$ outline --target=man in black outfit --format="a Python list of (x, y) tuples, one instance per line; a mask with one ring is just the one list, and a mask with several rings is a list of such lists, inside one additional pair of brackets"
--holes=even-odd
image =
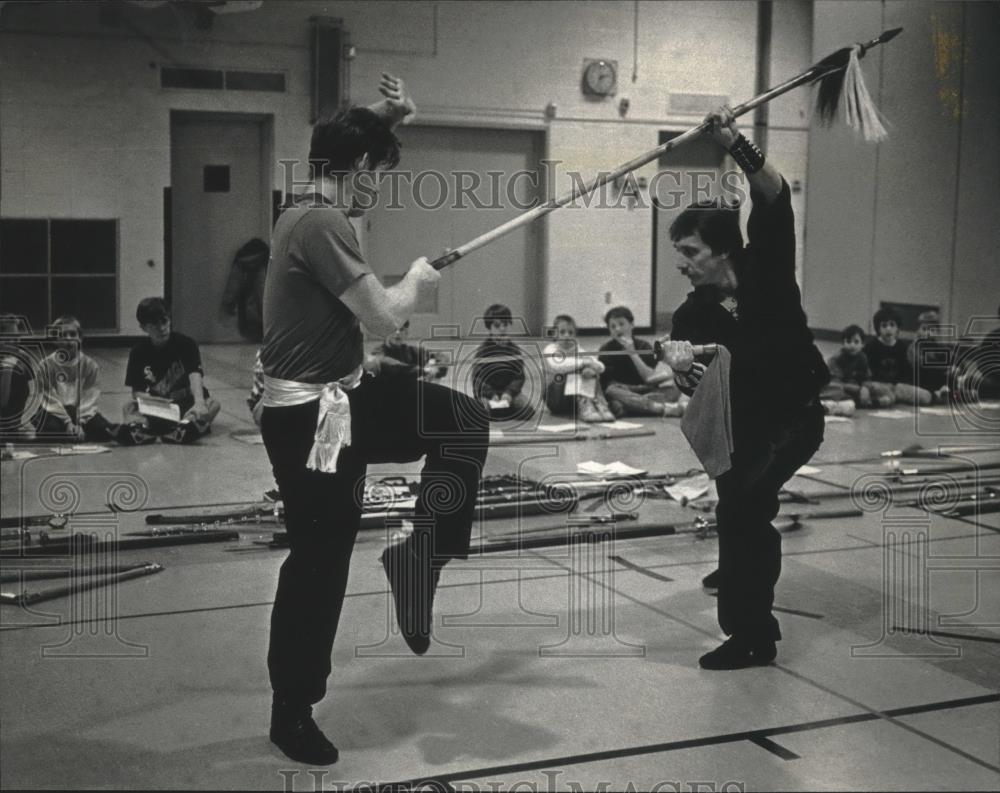
[(698, 660), (704, 669), (732, 669), (771, 663), (781, 634), (771, 608), (781, 565), (780, 535), (771, 524), (779, 509), (778, 493), (784, 483), (813, 455), (823, 441), (824, 417), (817, 395), (830, 376), (807, 325), (795, 276), (795, 244), (789, 186), (758, 149), (738, 132), (729, 108), (721, 108), (707, 117), (713, 139), (727, 149), (749, 178), (753, 208), (748, 221), (749, 245), (744, 248), (737, 209), (718, 201), (689, 206), (671, 225), (670, 236), (681, 258), (679, 268), (695, 287), (673, 316), (672, 340), (665, 345), (665, 361), (675, 370), (677, 386), (692, 394), (707, 366), (695, 360), (691, 344), (720, 343), (732, 354), (730, 375), (733, 439), (732, 467), (718, 478), (717, 530), (719, 539), (718, 620), (728, 640)]
[(443, 564), (467, 554), (480, 476), (488, 447), (488, 421), (476, 401), (434, 383), (364, 374), (362, 325), (382, 338), (398, 329), (414, 310), (422, 286), (436, 283), (441, 276), (421, 257), (399, 283), (385, 289), (364, 261), (350, 217), (361, 214), (360, 199), (370, 200), (371, 179), (360, 185), (357, 178), (398, 163), (400, 143), (391, 129), (414, 108), (400, 80), (383, 74), (381, 90), (386, 99), (370, 108), (352, 108), (314, 125), (310, 154), (315, 190), (284, 211), (275, 226), (264, 298), (262, 435), (284, 503), (290, 553), (281, 567), (272, 615), (268, 665), (273, 693), (270, 738), (289, 758), (316, 766), (336, 763), (338, 752), (312, 719), (312, 705), (323, 698), (331, 666), (331, 653), (346, 590), (350, 559), (361, 516), (366, 464), (425, 459), (412, 536), (382, 554), (403, 638), (414, 652), (422, 655), (429, 647), (433, 595)]

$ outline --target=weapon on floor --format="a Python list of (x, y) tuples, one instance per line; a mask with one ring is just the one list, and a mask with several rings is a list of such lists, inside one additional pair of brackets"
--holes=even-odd
[[(967, 485), (975, 487), (1000, 483), (1000, 474), (992, 474), (982, 477), (953, 478), (943, 479), (929, 479), (917, 482), (904, 482), (894, 484), (892, 479), (885, 483), (888, 492), (892, 495), (910, 492), (916, 492), (926, 488), (945, 485), (961, 489)], [(825, 500), (840, 498), (848, 498), (858, 495), (851, 487), (835, 490), (827, 490), (808, 493), (801, 491), (782, 489), (779, 493), (779, 502), (786, 503), (817, 504)], [(702, 505), (691, 505), (698, 509)]]
[(943, 446), (926, 448), (919, 444), (914, 444), (900, 450), (890, 450), (882, 452), (880, 456), (884, 458), (915, 457), (928, 457), (933, 458), (948, 457), (958, 454), (993, 451), (1000, 451), (1000, 444), (953, 446)]
[(923, 476), (941, 473), (950, 473), (973, 472), (983, 470), (991, 470), (1000, 469), (1000, 460), (980, 463), (958, 463), (922, 468), (924, 467), (898, 468), (886, 472), (886, 476), (896, 481), (902, 480), (916, 476)]
[[(832, 119), (842, 92), (844, 96), (849, 125), (860, 130), (868, 137), (884, 134), (862, 79), (858, 61), (870, 49), (889, 41), (901, 32), (902, 27), (885, 31), (869, 42), (838, 50), (794, 77), (733, 108), (731, 112), (734, 119), (802, 85), (819, 82), (818, 101), (820, 113), (825, 121)], [(585, 185), (575, 185), (566, 195), (547, 201), (429, 262), (435, 269), (440, 270), (499, 238), (542, 217), (659, 158), (683, 144), (699, 137), (710, 128), (708, 122), (703, 122), (653, 149), (606, 173), (602, 173)]]
[[(499, 535), (492, 535), (498, 539), (494, 541), (485, 536), (470, 549), (470, 555), (528, 550), (536, 548), (556, 547), (582, 542), (597, 543), (611, 539), (622, 540), (656, 536), (691, 534), (704, 537), (712, 533), (717, 525), (714, 517), (698, 516), (692, 520), (672, 523), (666, 522), (646, 522), (622, 527), (617, 524), (606, 528), (593, 528), (588, 525), (578, 527), (573, 521), (550, 527), (542, 527)], [(863, 513), (859, 508), (838, 510), (822, 510), (779, 516), (774, 523), (779, 532), (799, 529), (805, 521), (846, 517), (857, 517)]]
[[(162, 571), (164, 566), (153, 563), (143, 563), (109, 573), (100, 567), (82, 571), (73, 571), (73, 576), (95, 576), (87, 580), (77, 580), (70, 584), (43, 589), (33, 592), (26, 590), (19, 592), (0, 592), (0, 603), (24, 606), (97, 588), (116, 584)], [(66, 575), (71, 571), (64, 571), (47, 577), (61, 577)], [(35, 578), (46, 577), (40, 575)]]
[[(691, 469), (684, 472), (598, 480), (578, 479), (540, 482), (507, 474), (487, 477), (482, 480), (477, 501), (482, 519), (491, 519), (546, 512), (563, 512), (572, 510), (580, 499), (600, 497), (610, 492), (674, 484), (680, 479), (699, 473), (701, 469)], [(262, 504), (232, 511), (169, 514), (155, 513), (145, 516), (146, 525), (173, 526), (188, 524), (205, 525), (251, 523), (282, 523), (283, 510), (273, 504)], [(403, 500), (367, 498), (362, 515), (362, 529), (381, 526), (387, 517), (405, 518), (413, 514), (412, 498)], [(415, 493), (419, 483), (402, 480)], [(384, 485), (380, 482), (373, 485), (373, 490)], [(501, 509), (506, 504), (510, 509)]]
[[(641, 429), (607, 430), (570, 435), (558, 433), (521, 433), (501, 434), (490, 439), (490, 446), (505, 446), (539, 444), (550, 444), (563, 443), (571, 441), (595, 441), (652, 436), (656, 434), (655, 430), (647, 428)], [(496, 428), (502, 433), (502, 428)]]
[(93, 533), (77, 533), (55, 539), (43, 536), (37, 545), (6, 543), (0, 545), (0, 558), (34, 557), (41, 556), (66, 556), (108, 550), (122, 551), (145, 548), (201, 543), (221, 542), (239, 539), (239, 532), (226, 530), (206, 529), (204, 530), (193, 530), (183, 533), (157, 533), (150, 536), (122, 536), (112, 539), (108, 539)]

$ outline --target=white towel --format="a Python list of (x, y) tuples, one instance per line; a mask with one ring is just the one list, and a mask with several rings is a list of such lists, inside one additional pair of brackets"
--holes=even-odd
[(335, 473), (337, 460), (341, 447), (351, 445), (351, 418), (349, 398), (345, 392), (354, 388), (360, 383), (363, 369), (360, 365), (350, 374), (339, 380), (324, 384), (310, 384), (276, 378), (264, 375), (263, 407), (287, 407), (306, 403), (318, 398), (320, 403), (314, 442), (307, 459), (307, 468), (327, 473)]

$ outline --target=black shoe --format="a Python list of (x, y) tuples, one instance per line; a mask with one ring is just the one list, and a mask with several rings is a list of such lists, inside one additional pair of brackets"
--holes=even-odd
[(190, 422), (182, 422), (172, 431), (162, 436), (162, 440), (167, 443), (186, 444), (192, 443), (199, 439), (204, 433), (198, 429), (194, 423)]
[(730, 670), (769, 665), (776, 658), (776, 643), (772, 640), (756, 640), (751, 644), (734, 636), (728, 639), (716, 649), (700, 657), (699, 664), (705, 670)]
[(270, 740), (290, 759), (310, 765), (331, 765), (337, 762), (339, 755), (337, 748), (328, 740), (312, 718), (312, 708), (308, 706), (292, 706), (286, 703), (275, 701), (271, 713)]
[(426, 653), (430, 645), (433, 600), (440, 574), (440, 568), (431, 566), (429, 556), (423, 560), (408, 541), (387, 547), (380, 558), (391, 588), (397, 621), (404, 639), (412, 652), (418, 655)]
[(702, 586), (708, 589), (718, 589), (721, 578), (721, 570), (716, 569), (702, 578)]
[(281, 501), (281, 496), (280, 491), (276, 486), (275, 488), (264, 491), (263, 496), (265, 500), (269, 502), (274, 503)]
[(155, 443), (157, 436), (148, 433), (143, 425), (139, 423), (134, 423), (130, 424), (123, 424), (119, 426), (114, 439), (122, 446), (127, 446), (144, 445)]

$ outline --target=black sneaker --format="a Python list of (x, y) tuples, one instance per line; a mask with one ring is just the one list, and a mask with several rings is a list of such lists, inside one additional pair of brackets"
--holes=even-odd
[(272, 707), (269, 739), (290, 759), (309, 765), (331, 765), (337, 762), (339, 755), (337, 748), (328, 740), (312, 718), (312, 708), (308, 706), (295, 706), (275, 701)]
[(776, 658), (776, 645), (773, 640), (759, 641), (749, 643), (734, 636), (728, 639), (716, 649), (700, 657), (699, 664), (705, 670), (731, 670), (768, 665)]
[(440, 575), (440, 568), (431, 566), (429, 557), (422, 559), (409, 542), (405, 541), (387, 547), (380, 558), (390, 585), (397, 621), (404, 639), (412, 652), (418, 655), (426, 653), (430, 645), (433, 600)]
[(192, 443), (197, 440), (204, 434), (194, 424), (190, 423), (181, 423), (172, 431), (162, 436), (162, 440), (168, 443), (187, 444)]
[(721, 573), (719, 569), (716, 569), (702, 578), (702, 586), (708, 589), (718, 589), (721, 578)]
[(118, 429), (115, 435), (115, 439), (120, 445), (125, 446), (147, 445), (156, 442), (156, 436), (147, 432), (145, 427), (139, 423), (133, 423), (131, 424), (121, 424)]

